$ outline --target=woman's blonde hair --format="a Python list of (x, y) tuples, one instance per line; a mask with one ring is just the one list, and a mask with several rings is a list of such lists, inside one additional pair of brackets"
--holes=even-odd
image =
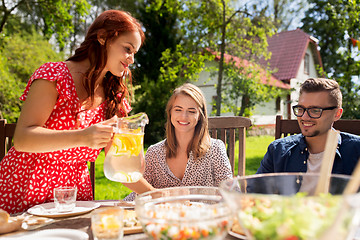
[(210, 147), (210, 138), (208, 128), (208, 121), (206, 105), (206, 101), (204, 96), (202, 92), (198, 87), (190, 83), (186, 83), (181, 86), (175, 89), (167, 104), (166, 109), (167, 116), (166, 129), (166, 142), (165, 140), (166, 154), (167, 158), (176, 157), (177, 149), (178, 145), (175, 134), (175, 129), (171, 122), (171, 112), (174, 103), (177, 96), (181, 94), (190, 97), (197, 103), (199, 112), (200, 112), (199, 117), (198, 123), (195, 127), (194, 135), (187, 148), (187, 156), (192, 150), (195, 159), (202, 157), (206, 153)]

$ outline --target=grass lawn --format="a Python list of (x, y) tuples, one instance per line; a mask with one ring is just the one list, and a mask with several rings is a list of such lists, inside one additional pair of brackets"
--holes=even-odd
[(268, 145), (273, 141), (275, 140), (275, 136), (252, 136), (246, 138), (246, 166), (245, 173), (246, 175), (250, 175), (255, 174), (257, 170), (260, 165), (260, 163), (267, 150)]
[[(110, 199), (122, 199), (130, 193), (131, 191), (120, 183), (111, 181), (107, 179), (104, 175), (103, 170), (103, 164), (105, 156), (103, 150), (96, 161), (95, 174), (95, 200)], [(260, 164), (260, 162), (266, 152), (268, 145), (274, 140), (274, 136), (251, 136), (246, 138), (246, 175), (251, 175), (255, 173)], [(234, 170), (237, 171), (237, 169)]]

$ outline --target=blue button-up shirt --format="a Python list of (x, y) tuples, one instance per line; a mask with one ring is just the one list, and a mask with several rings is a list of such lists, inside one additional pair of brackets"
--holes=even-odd
[[(266, 153), (257, 172), (258, 173), (290, 172), (306, 172), (309, 153), (306, 143), (305, 138), (302, 134), (298, 134), (275, 140), (270, 144)], [(360, 156), (360, 136), (341, 132), (338, 139), (338, 145), (336, 152), (332, 173), (351, 175), (357, 163)]]

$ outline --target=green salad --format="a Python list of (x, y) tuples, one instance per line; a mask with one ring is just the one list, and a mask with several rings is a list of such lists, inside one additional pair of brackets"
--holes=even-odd
[(308, 196), (304, 193), (299, 193), (293, 196), (265, 195), (248, 194), (243, 197), (241, 201), (241, 211), (239, 211), (238, 216), (242, 224), (250, 233), (254, 239), (261, 240), (283, 240), (318, 239), (321, 235), (323, 231), (330, 227), (334, 220), (337, 214), (341, 204), (341, 196), (323, 195), (315, 197)]

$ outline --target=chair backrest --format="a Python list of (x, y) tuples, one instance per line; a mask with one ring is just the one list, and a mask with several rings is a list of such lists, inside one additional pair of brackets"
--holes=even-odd
[[(222, 116), (216, 117), (209, 117), (208, 124), (209, 122), (209, 129), (211, 137), (221, 139), (227, 146), (227, 151), (234, 176), (238, 175), (243, 176), (245, 175), (245, 166), (246, 162), (245, 153), (246, 127), (247, 128), (251, 126), (251, 121), (249, 118), (237, 116), (232, 116), (228, 117)], [(235, 171), (235, 152), (236, 136), (238, 136), (239, 151), (238, 154), (238, 171), (236, 175)]]
[(14, 143), (12, 142), (15, 130), (16, 124), (14, 123), (7, 123), (6, 119), (0, 119), (0, 145), (1, 143), (0, 150), (0, 162)]
[(90, 162), (90, 177), (92, 188), (93, 196), (95, 200), (95, 162)]
[[(301, 133), (300, 127), (299, 126), (297, 120), (282, 119), (282, 116), (278, 115), (279, 116), (276, 116), (275, 139), (277, 139), (291, 135)], [(335, 124), (332, 126), (337, 130), (357, 135), (360, 135), (360, 120), (355, 120), (341, 119), (333, 123)]]

